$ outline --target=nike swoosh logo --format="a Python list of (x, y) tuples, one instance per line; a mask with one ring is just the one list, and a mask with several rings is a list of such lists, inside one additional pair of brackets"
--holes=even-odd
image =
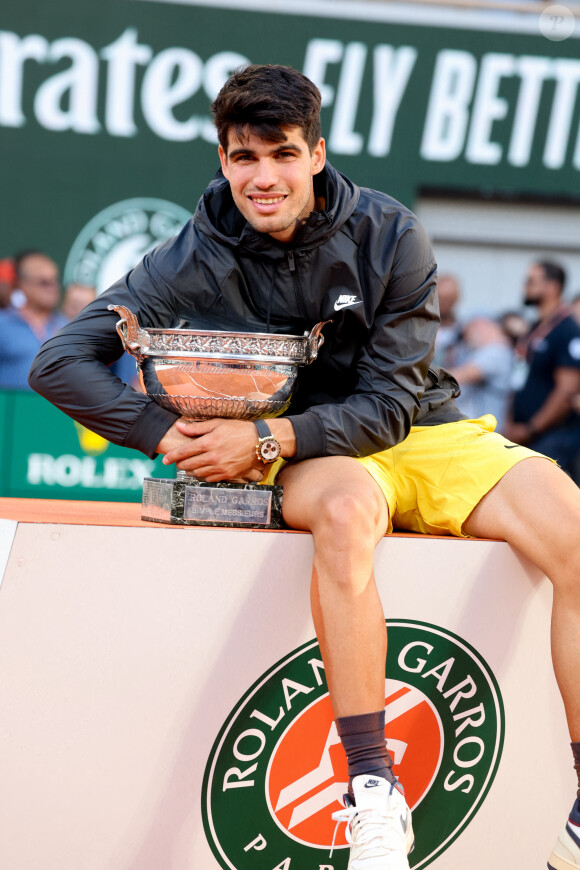
[(339, 303), (341, 302), (335, 302), (334, 309), (337, 312), (345, 308), (354, 306), (360, 304), (362, 300), (358, 300), (354, 302)]
[(506, 444), (503, 446), (507, 449), (513, 449), (520, 446), (522, 445), (514, 444)]
[(380, 784), (378, 780), (370, 779), (366, 782), (365, 781), (364, 788), (366, 789), (371, 788), (378, 787)]

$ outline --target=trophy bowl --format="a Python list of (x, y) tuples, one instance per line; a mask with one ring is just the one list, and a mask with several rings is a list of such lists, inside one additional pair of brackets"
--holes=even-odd
[[(251, 420), (278, 416), (288, 409), (300, 366), (307, 365), (314, 361), (323, 342), (322, 328), (328, 321), (319, 322), (309, 333), (302, 336), (279, 334), (209, 330), (142, 328), (134, 313), (124, 306), (108, 305), (121, 316), (115, 327), (126, 350), (137, 359), (140, 384), (148, 397), (189, 421), (219, 418)], [(227, 481), (210, 484), (178, 471), (176, 481), (145, 478), (142, 519), (180, 524), (241, 526), (281, 528), (281, 487)]]

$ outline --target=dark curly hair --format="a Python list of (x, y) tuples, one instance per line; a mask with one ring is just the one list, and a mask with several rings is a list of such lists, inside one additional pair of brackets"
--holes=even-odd
[(233, 128), (237, 137), (243, 140), (248, 131), (268, 141), (283, 142), (287, 138), (282, 128), (296, 126), (300, 128), (311, 153), (321, 137), (320, 111), (321, 97), (319, 90), (305, 75), (290, 67), (279, 65), (252, 65), (238, 68), (225, 83), (211, 106), (220, 144), (227, 153), (229, 131)]

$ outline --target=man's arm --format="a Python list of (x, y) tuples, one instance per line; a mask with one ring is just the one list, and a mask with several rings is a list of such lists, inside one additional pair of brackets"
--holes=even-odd
[(509, 439), (521, 444), (526, 444), (540, 435), (545, 431), (554, 427), (565, 420), (572, 408), (572, 400), (580, 391), (580, 369), (562, 367), (556, 369), (554, 373), (554, 388), (544, 403), (527, 423), (508, 423), (505, 434)]
[(449, 371), (461, 385), (480, 383), (486, 380), (486, 375), (477, 363), (473, 362), (466, 362), (464, 364), (450, 368)]
[(120, 316), (108, 309), (109, 304), (125, 305), (134, 313), (142, 326), (171, 327), (178, 321), (174, 292), (163, 280), (154, 263), (166, 260), (181, 262), (185, 257), (183, 250), (191, 246), (190, 234), (185, 228), (181, 235), (147, 255), (139, 265), (88, 306), (53, 338), (44, 344), (34, 361), (29, 374), (30, 386), (75, 420), (113, 443), (139, 450), (152, 458), (157, 444), (180, 415), (163, 408), (116, 377), (108, 367), (123, 354), (123, 346), (115, 327)]

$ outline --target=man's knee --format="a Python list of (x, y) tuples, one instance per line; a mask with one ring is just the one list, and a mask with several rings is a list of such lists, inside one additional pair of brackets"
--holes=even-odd
[(354, 545), (370, 542), (374, 542), (386, 532), (388, 520), (388, 511), (382, 495), (378, 495), (371, 491), (355, 491), (338, 487), (328, 491), (320, 500), (315, 513), (312, 531), (315, 536), (335, 540), (341, 547), (350, 543)]
[(555, 590), (571, 594), (580, 601), (580, 542), (571, 537), (552, 547), (552, 569), (547, 572)]

